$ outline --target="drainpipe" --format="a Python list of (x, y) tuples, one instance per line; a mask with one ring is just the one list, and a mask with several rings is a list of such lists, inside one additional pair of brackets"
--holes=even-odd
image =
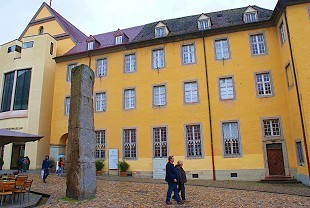
[(91, 57), (89, 53), (89, 51), (87, 51), (87, 55), (89, 59), (88, 67), (91, 68)]
[(210, 102), (210, 98), (209, 85), (207, 65), (206, 52), (206, 48), (204, 34), (202, 30), (203, 49), (204, 51), (204, 59), (205, 73), (206, 77), (207, 93), (208, 103), (209, 119), (210, 135), (211, 143), (211, 147), (212, 165), (212, 170), (213, 180), (216, 180), (215, 168), (214, 157), (213, 137), (212, 130), (211, 110)]
[(285, 22), (287, 30), (289, 47), (292, 64), (293, 73), (294, 77), (294, 81), (295, 83), (297, 96), (298, 102), (299, 112), (301, 121), (303, 137), (304, 141), (305, 150), (306, 154), (306, 158), (308, 170), (309, 180), (310, 182), (310, 166), (308, 150), (307, 141), (306, 137), (305, 128), (304, 119), (300, 95), (296, 72), (292, 48), (290, 33), (287, 18), (286, 8), (284, 11)]

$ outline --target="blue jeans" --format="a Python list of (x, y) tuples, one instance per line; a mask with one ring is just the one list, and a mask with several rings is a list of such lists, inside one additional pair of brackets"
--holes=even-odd
[(172, 182), (168, 182), (168, 189), (166, 198), (166, 202), (170, 202), (172, 192), (174, 192), (175, 200), (178, 202), (180, 202), (180, 197), (178, 193), (177, 183)]

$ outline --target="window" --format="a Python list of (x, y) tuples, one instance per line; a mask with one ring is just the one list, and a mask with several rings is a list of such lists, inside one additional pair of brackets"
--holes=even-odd
[(44, 32), (44, 27), (42, 26), (40, 26), (38, 32), (39, 35), (42, 35)]
[(182, 62), (183, 64), (187, 64), (194, 63), (195, 61), (195, 51), (194, 44), (189, 44), (191, 45), (183, 45), (182, 48)]
[(248, 12), (250, 13), (245, 13), (244, 16), (244, 21), (247, 23), (256, 22), (257, 20), (257, 12)]
[(28, 48), (32, 48), (34, 43), (34, 41), (30, 41), (28, 42), (24, 42), (22, 45), (23, 50), (24, 49)]
[(305, 163), (304, 159), (304, 155), (302, 146), (302, 142), (301, 141), (297, 141), (296, 144), (297, 160), (299, 166), (303, 166)]
[(157, 38), (166, 36), (166, 34), (165, 27), (156, 27), (155, 30), (155, 37)]
[(206, 19), (204, 19), (198, 20), (198, 26), (199, 30), (204, 30), (212, 28), (211, 27), (210, 19), (208, 18)]
[(223, 39), (219, 40), (215, 40), (215, 45), (216, 59), (219, 60), (228, 59), (230, 57), (229, 50), (228, 40), (226, 39)]
[(54, 45), (51, 41), (50, 46), (50, 55), (53, 55)]
[(198, 101), (198, 91), (197, 82), (195, 81), (193, 82), (185, 82), (184, 85), (184, 97), (185, 103), (197, 103)]
[(153, 65), (153, 69), (157, 69), (164, 68), (165, 64), (165, 58), (164, 49), (155, 49), (157, 50), (153, 50), (152, 53)]
[(281, 42), (282, 43), (284, 43), (286, 40), (286, 33), (285, 28), (283, 22), (282, 22), (279, 27)]
[(289, 63), (285, 68), (286, 74), (287, 85), (290, 90), (294, 85), (294, 81), (292, 69)]
[(263, 120), (264, 132), (264, 136), (267, 137), (275, 136), (279, 136), (281, 135), (280, 126), (280, 120), (278, 119), (265, 119), (267, 120)]
[(136, 129), (124, 129), (123, 132), (123, 145), (124, 151), (123, 155), (124, 159), (135, 159), (136, 157)]
[(95, 111), (97, 112), (101, 112), (106, 111), (106, 93), (104, 92), (102, 93), (96, 93), (95, 98), (96, 99), (95, 103), (96, 101), (95, 106)]
[(272, 85), (270, 75), (270, 73), (259, 73), (261, 74), (256, 74), (256, 84), (258, 96), (268, 96), (272, 95)]
[(166, 104), (166, 87), (163, 85), (159, 86), (154, 86), (153, 89), (153, 105), (156, 106), (165, 106)]
[(70, 97), (66, 97), (65, 100), (65, 115), (69, 115), (70, 111)]
[(125, 73), (130, 73), (135, 71), (136, 59), (136, 58), (135, 54), (128, 54), (130, 55), (125, 55)]
[(250, 35), (250, 39), (252, 54), (255, 55), (259, 55), (264, 54), (266, 53), (266, 49), (265, 44), (264, 35), (262, 34), (259, 34), (255, 35)]
[(123, 37), (122, 36), (118, 36), (116, 37), (115, 38), (115, 44), (122, 44), (123, 42)]
[(224, 78), (220, 78), (219, 80), (219, 84), (220, 90), (219, 88), (220, 94), (220, 99), (223, 100), (234, 99), (234, 93), (233, 82), (233, 78), (231, 77), (228, 77)]
[(101, 130), (99, 131), (95, 131), (96, 135), (95, 152), (95, 157), (96, 159), (100, 158), (101, 159), (105, 159), (105, 130)]
[(201, 132), (200, 125), (186, 125), (186, 137), (187, 153), (187, 157), (202, 157), (202, 147)]
[(135, 107), (136, 98), (135, 89), (126, 89), (124, 92), (124, 108), (127, 109), (134, 109)]
[(21, 53), (21, 49), (22, 50), (21, 46), (15, 45), (8, 47), (8, 53), (14, 52), (15, 51)]
[(98, 59), (97, 62), (97, 77), (102, 77), (107, 75), (107, 58), (103, 58), (105, 59)]
[(31, 69), (22, 69), (24, 70), (20, 70), (14, 71), (4, 74), (4, 81), (2, 95), (1, 108), (1, 112), (11, 111), (22, 110), (28, 110), (29, 95), (31, 76)]
[(223, 150), (224, 156), (232, 156), (239, 155), (241, 154), (240, 147), (240, 140), (239, 136), (238, 123), (236, 122), (224, 122), (226, 123), (222, 123), (222, 127), (223, 145)]
[(76, 64), (69, 64), (67, 69), (67, 73), (66, 80), (67, 82), (71, 82), (71, 77), (72, 69), (78, 65)]
[(87, 49), (89, 50), (93, 50), (94, 46), (94, 42), (88, 42), (87, 45)]
[(167, 131), (166, 127), (156, 127), (158, 128), (153, 128), (153, 156), (154, 158), (158, 158), (167, 157)]

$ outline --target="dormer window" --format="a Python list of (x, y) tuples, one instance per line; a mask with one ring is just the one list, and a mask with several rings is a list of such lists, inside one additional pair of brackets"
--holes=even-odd
[(157, 38), (167, 36), (169, 32), (168, 27), (167, 29), (166, 25), (161, 22), (160, 22), (156, 25), (155, 30), (155, 37)]
[(251, 7), (248, 7), (244, 13), (244, 22), (247, 23), (256, 22), (258, 19), (257, 15), (257, 11)]
[(119, 36), (115, 37), (115, 44), (122, 44), (123, 42), (123, 36)]
[(87, 44), (87, 49), (89, 50), (93, 50), (94, 46), (94, 42), (90, 42), (88, 43)]
[(198, 23), (198, 28), (199, 30), (203, 30), (210, 29), (211, 27), (211, 22), (209, 17), (203, 14), (198, 18), (198, 20), (197, 25)]

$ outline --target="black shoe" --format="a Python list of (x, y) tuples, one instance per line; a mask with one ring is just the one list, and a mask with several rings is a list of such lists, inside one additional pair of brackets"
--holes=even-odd
[(166, 202), (167, 205), (172, 205), (172, 202), (168, 201), (170, 202)]
[(176, 203), (179, 205), (184, 204), (184, 201), (182, 200), (179, 202)]

